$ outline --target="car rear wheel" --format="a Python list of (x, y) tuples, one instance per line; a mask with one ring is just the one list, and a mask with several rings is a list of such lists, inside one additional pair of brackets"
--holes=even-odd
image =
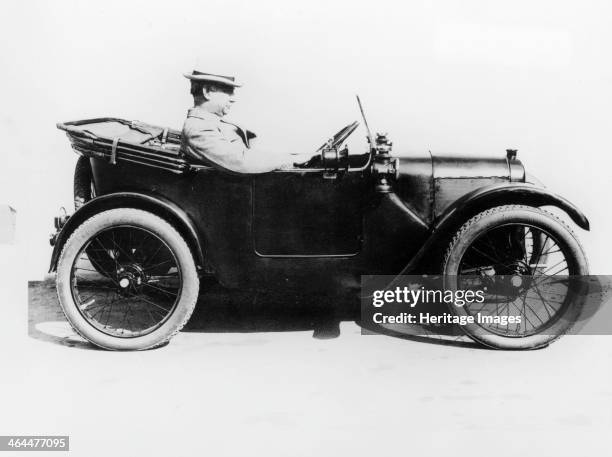
[[(508, 205), (489, 209), (473, 217), (460, 228), (447, 250), (443, 262), (444, 286), (445, 290), (481, 290), (485, 300), (460, 306), (450, 305), (451, 311), (458, 316), (472, 316), (474, 322), (461, 326), (472, 339), (494, 348), (503, 349), (533, 349), (546, 346), (568, 332), (579, 318), (583, 308), (584, 296), (579, 276), (588, 275), (588, 264), (582, 248), (570, 228), (554, 215), (539, 208), (520, 205)], [(515, 322), (507, 323), (512, 315)]]
[[(73, 180), (73, 190), (75, 210), (79, 210), (82, 206), (91, 200), (96, 197), (96, 192), (90, 159), (85, 156), (80, 156), (77, 161), (75, 168)], [(111, 270), (114, 264), (114, 260), (108, 256), (105, 252), (93, 250), (88, 250), (87, 255), (93, 260), (92, 264), (95, 269), (102, 274), (106, 271)], [(160, 263), (157, 273), (162, 274), (167, 272), (164, 268), (165, 264)], [(128, 249), (125, 245), (124, 248), (118, 251), (120, 256)], [(119, 237), (114, 240), (120, 245), (124, 240)], [(144, 243), (140, 248), (144, 250), (148, 248), (148, 244)], [(151, 248), (155, 250), (155, 242)]]
[[(152, 348), (164, 344), (184, 326), (194, 310), (199, 290), (199, 278), (193, 257), (187, 244), (181, 236), (168, 222), (149, 212), (131, 208), (121, 208), (105, 211), (88, 219), (76, 229), (66, 243), (59, 260), (56, 279), (59, 301), (68, 321), (79, 334), (97, 346), (114, 350), (139, 350)], [(112, 261), (98, 264), (99, 255)]]

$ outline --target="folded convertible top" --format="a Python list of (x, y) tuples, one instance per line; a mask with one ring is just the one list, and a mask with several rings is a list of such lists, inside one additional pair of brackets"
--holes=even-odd
[(181, 174), (190, 169), (190, 165), (180, 154), (181, 133), (176, 130), (152, 125), (136, 121), (129, 121), (117, 118), (96, 118), (56, 124), (58, 128), (67, 132), (72, 147), (76, 152), (86, 156), (106, 160), (114, 164), (121, 162), (129, 162), (166, 170), (174, 173)]

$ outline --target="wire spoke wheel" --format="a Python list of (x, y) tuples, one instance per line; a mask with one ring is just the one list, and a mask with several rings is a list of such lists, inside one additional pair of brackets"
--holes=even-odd
[(505, 349), (525, 349), (545, 346), (567, 332), (573, 326), (581, 312), (584, 297), (577, 277), (588, 274), (587, 262), (581, 247), (571, 230), (553, 215), (538, 208), (519, 205), (510, 205), (490, 209), (475, 216), (462, 226), (448, 248), (443, 265), (445, 289), (482, 292), (484, 299), (466, 304), (460, 307), (452, 305), (450, 310), (455, 314), (470, 317), (474, 322), (462, 327), (470, 337), (489, 346)]
[(144, 231), (137, 233), (135, 228), (127, 226), (101, 233), (85, 248), (84, 253), (90, 262), (92, 267), (101, 274), (106, 276), (113, 273), (118, 264), (128, 264), (137, 262), (146, 263), (146, 271), (150, 274), (165, 274), (177, 263), (172, 257), (171, 251), (160, 244), (160, 240), (151, 233)]
[[(72, 270), (72, 294), (77, 307), (87, 321), (102, 332), (119, 337), (135, 337), (147, 334), (159, 327), (173, 311), (180, 298), (182, 276), (177, 260), (166, 243), (153, 233), (142, 228), (130, 226), (117, 226), (105, 230), (93, 236), (86, 244), (76, 258)], [(151, 274), (161, 262), (172, 274), (161, 277)], [(107, 259), (100, 263), (100, 258)]]
[(188, 320), (196, 304), (199, 287), (199, 279), (191, 251), (179, 233), (167, 222), (152, 213), (130, 208), (120, 208), (103, 212), (87, 220), (76, 229), (65, 245), (58, 263), (57, 284), (58, 296), (66, 317), (77, 332), (95, 344), (108, 349), (138, 350), (158, 346), (169, 340)]
[[(540, 228), (524, 223), (511, 223), (495, 227), (477, 237), (465, 252), (459, 266), (458, 288), (464, 290), (484, 290), (484, 303), (473, 303), (464, 305), (464, 311), (478, 320), (485, 331), (500, 335), (514, 337), (522, 337), (539, 333), (547, 328), (561, 315), (571, 296), (569, 288), (569, 267), (566, 255), (554, 236)], [(519, 317), (509, 322), (511, 316)], [(507, 319), (495, 319), (503, 316)]]

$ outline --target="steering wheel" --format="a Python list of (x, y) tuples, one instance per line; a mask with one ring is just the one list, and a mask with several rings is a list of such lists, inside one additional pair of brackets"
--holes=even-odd
[(315, 151), (319, 154), (311, 158), (308, 162), (297, 164), (295, 164), (296, 168), (310, 168), (317, 167), (323, 164), (325, 161), (324, 153), (332, 149), (337, 150), (355, 130), (360, 123), (356, 121), (350, 124), (349, 124), (340, 130), (326, 142)]
[(349, 124), (340, 130), (332, 137), (326, 142), (317, 149), (317, 152), (321, 152), (324, 148), (337, 148), (341, 146), (346, 140), (355, 130), (359, 126), (359, 122), (355, 121), (353, 123)]

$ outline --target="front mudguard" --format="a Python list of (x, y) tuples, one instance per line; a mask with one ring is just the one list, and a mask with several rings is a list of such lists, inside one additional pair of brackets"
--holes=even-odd
[(404, 275), (409, 274), (422, 264), (424, 258), (440, 249), (440, 243), (446, 242), (460, 227), (466, 221), (473, 216), (487, 209), (498, 206), (512, 204), (519, 204), (538, 207), (543, 206), (553, 206), (565, 211), (572, 220), (581, 228), (588, 231), (590, 227), (587, 217), (573, 204), (564, 198), (551, 192), (544, 188), (530, 183), (500, 183), (476, 189), (460, 198), (454, 203), (437, 219), (429, 236), (418, 252), (399, 274)]
[(581, 228), (588, 231), (590, 227), (588, 219), (577, 207), (566, 199), (540, 186), (529, 183), (501, 183), (477, 189), (463, 196), (450, 206), (435, 223), (434, 230), (437, 231), (459, 220), (464, 220), (486, 209), (496, 206), (511, 204), (521, 204), (531, 206), (555, 206), (565, 211), (574, 222)]

